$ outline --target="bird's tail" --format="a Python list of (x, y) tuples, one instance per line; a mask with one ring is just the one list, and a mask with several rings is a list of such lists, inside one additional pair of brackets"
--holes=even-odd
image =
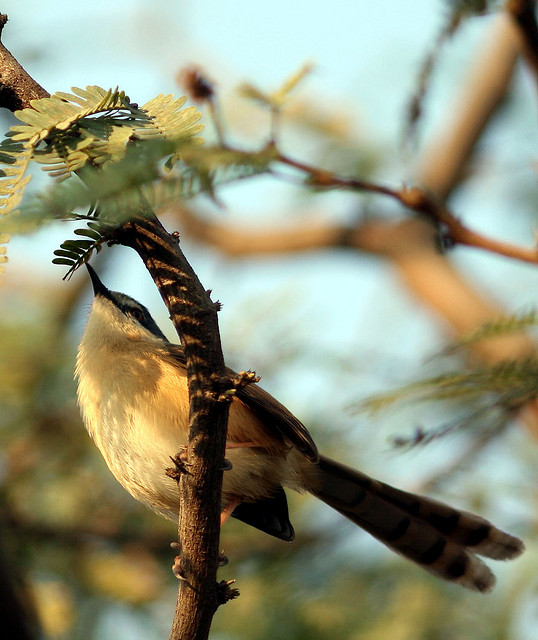
[(515, 558), (523, 551), (524, 546), (521, 540), (498, 529), (485, 519), (467, 512), (460, 511), (434, 500), (399, 490), (322, 456), (319, 462), (319, 485), (309, 490), (320, 499), (358, 525), (396, 552), (413, 561), (435, 575), (479, 592), (489, 592), (495, 584), (495, 576), (477, 555), (500, 560)]

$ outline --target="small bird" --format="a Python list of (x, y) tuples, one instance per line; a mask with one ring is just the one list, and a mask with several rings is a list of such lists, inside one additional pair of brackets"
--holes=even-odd
[[(480, 516), (458, 510), (435, 500), (399, 490), (321, 455), (304, 425), (278, 401), (255, 383), (237, 389), (230, 408), (226, 452), (232, 468), (224, 473), (221, 506), (223, 520), (230, 515), (282, 540), (293, 541), (294, 531), (290, 522), (284, 487), (313, 494), (396, 552), (413, 561), (436, 576), (479, 592), (489, 592), (495, 583), (495, 576), (478, 556), (501, 560), (512, 559), (521, 554), (525, 547), (520, 539), (502, 531)], [(125, 294), (108, 290), (91, 267), (87, 264), (95, 295), (76, 359), (77, 395), (85, 425), (112, 473), (132, 496), (166, 518), (177, 519), (179, 501), (177, 483), (164, 473), (170, 459), (187, 443), (189, 410), (185, 357), (182, 347), (169, 342), (144, 306)]]

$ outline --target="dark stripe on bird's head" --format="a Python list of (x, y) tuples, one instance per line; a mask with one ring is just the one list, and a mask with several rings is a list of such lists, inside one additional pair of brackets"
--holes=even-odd
[(110, 301), (124, 314), (128, 317), (133, 319), (155, 336), (168, 343), (168, 340), (154, 320), (146, 307), (129, 296), (119, 292), (110, 291), (101, 281), (92, 267), (86, 263), (87, 268), (91, 279), (95, 296), (102, 296)]

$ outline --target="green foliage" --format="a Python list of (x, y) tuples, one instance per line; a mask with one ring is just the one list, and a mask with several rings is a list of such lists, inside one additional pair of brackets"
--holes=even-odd
[(32, 101), (32, 107), (15, 113), (16, 117), (26, 124), (13, 127), (10, 132), (11, 140), (21, 146), (11, 149), (15, 161), (20, 153), (24, 159), (29, 155), (54, 177), (61, 180), (67, 178), (87, 165), (99, 166), (111, 161), (118, 161), (124, 156), (129, 143), (136, 140), (163, 139), (177, 142), (190, 139), (204, 127), (197, 123), (202, 115), (193, 107), (182, 109), (186, 98), (174, 99), (170, 96), (158, 96), (140, 108), (131, 102), (124, 92), (117, 89), (107, 91), (94, 85), (85, 89), (73, 88), (73, 94), (59, 92), (49, 98)]
[[(468, 366), (422, 378), (388, 392), (374, 395), (355, 405), (354, 409), (374, 414), (388, 409), (401, 401), (442, 403), (459, 408), (459, 414), (448, 422), (430, 429), (417, 428), (411, 437), (396, 436), (392, 442), (398, 446), (425, 444), (457, 429), (473, 428), (476, 436), (480, 438), (499, 433), (518, 410), (538, 396), (538, 358), (535, 353), (527, 357), (502, 361), (490, 366)], [(504, 317), (492, 322), (487, 323), (459, 339), (456, 343), (441, 351), (435, 359), (451, 356), (481, 341), (516, 332), (521, 332), (538, 325), (538, 311), (531, 311)]]
[(487, 394), (491, 394), (490, 402), (513, 410), (538, 394), (538, 361), (535, 357), (522, 360), (503, 361), (491, 367), (477, 368), (438, 375), (409, 384), (392, 392), (373, 396), (362, 403), (362, 409), (375, 412), (388, 407), (399, 400), (410, 398), (417, 400), (462, 400), (478, 398)]
[(68, 265), (70, 268), (64, 278), (68, 278), (77, 268), (89, 260), (94, 251), (99, 252), (105, 239), (102, 228), (99, 223), (90, 221), (87, 228), (75, 229), (74, 234), (85, 239), (67, 240), (62, 243), (59, 249), (55, 250), (54, 253), (57, 257), (52, 260), (53, 264)]
[(449, 346), (442, 351), (441, 355), (449, 355), (474, 344), (482, 340), (510, 333), (521, 332), (532, 328), (538, 325), (538, 310), (531, 310), (531, 311), (498, 318), (497, 320), (486, 323), (469, 333), (459, 338), (457, 342)]
[[(184, 142), (201, 143), (200, 139), (194, 137), (203, 127), (197, 123), (201, 116), (194, 107), (182, 109), (186, 98), (174, 99), (170, 96), (158, 96), (140, 108), (118, 89), (106, 91), (99, 87), (91, 86), (84, 89), (74, 88), (72, 94), (59, 92), (49, 98), (34, 100), (31, 107), (14, 113), (23, 124), (12, 127), (0, 145), (0, 212), (4, 217), (0, 241), (7, 241), (6, 232), (32, 230), (40, 224), (50, 219), (71, 217), (73, 209), (88, 202), (88, 185), (79, 184), (66, 190), (35, 199), (21, 211), (16, 211), (31, 176), (27, 172), (31, 159), (41, 164), (50, 176), (62, 181), (91, 167), (95, 171), (109, 164), (120, 162), (133, 145), (159, 140), (171, 145), (175, 151)], [(63, 244), (56, 261), (75, 268), (100, 246), (101, 239), (71, 241)], [(92, 210), (96, 194), (92, 194)]]
[[(0, 179), (1, 206), (4, 217), (0, 224), (0, 233), (30, 232), (49, 220), (74, 219), (92, 220), (88, 227), (75, 232), (77, 238), (66, 241), (56, 253), (55, 263), (70, 266), (69, 275), (106, 241), (106, 234), (146, 208), (158, 209), (203, 192), (213, 195), (215, 185), (267, 171), (276, 153), (270, 145), (260, 151), (246, 152), (222, 148), (201, 148), (202, 140), (195, 135), (204, 127), (199, 122), (201, 115), (194, 107), (184, 108), (185, 98), (160, 95), (139, 108), (119, 89), (106, 91), (94, 86), (85, 89), (73, 88), (73, 94), (58, 93), (49, 98), (33, 101), (32, 106), (15, 114), (24, 124), (13, 127), (0, 147), (0, 161), (4, 166)], [(53, 187), (31, 199), (16, 210), (30, 178), (27, 172), (31, 159), (37, 162), (57, 181)]]
[[(146, 146), (144, 154), (140, 154), (138, 149), (128, 152), (121, 162), (111, 164), (97, 173), (92, 171), (82, 173), (82, 180), (68, 184), (60, 184), (27, 204), (21, 211), (20, 217), (31, 227), (68, 211), (78, 208), (88, 208), (88, 215), (72, 214), (74, 219), (92, 219), (88, 223), (88, 228), (77, 229), (74, 234), (91, 238), (67, 240), (55, 253), (54, 263), (71, 266), (65, 277), (68, 277), (82, 264), (88, 261), (94, 251), (99, 251), (113, 230), (131, 218), (134, 211), (141, 215), (148, 205), (152, 210), (164, 208), (180, 200), (185, 200), (203, 192), (212, 192), (216, 185), (266, 171), (273, 156), (273, 150), (269, 148), (257, 153), (238, 152), (219, 149), (202, 149), (195, 147), (184, 154), (180, 165), (176, 165), (173, 170), (160, 175), (158, 166), (168, 146), (159, 143)], [(18, 229), (22, 228), (19, 220)]]
[(44, 169), (59, 180), (64, 180), (88, 165), (98, 167), (110, 161), (117, 161), (124, 157), (129, 144), (137, 140), (164, 139), (176, 143), (190, 139), (204, 127), (196, 123), (202, 115), (193, 107), (182, 109), (186, 98), (174, 99), (170, 96), (159, 95), (141, 108), (130, 102), (128, 97), (118, 89), (106, 91), (100, 87), (92, 86), (85, 89), (73, 88), (73, 94), (59, 92), (51, 97), (33, 101), (32, 106), (15, 113), (16, 117), (26, 124), (12, 127), (5, 140), (0, 146), (0, 161), (7, 166), (0, 182), (0, 193), (6, 197), (2, 204), (5, 213), (13, 210), (20, 200), (23, 190), (29, 179), (25, 174), (31, 158), (44, 165)]

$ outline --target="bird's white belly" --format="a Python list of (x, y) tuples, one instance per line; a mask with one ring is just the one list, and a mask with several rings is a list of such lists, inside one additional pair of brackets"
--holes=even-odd
[[(130, 352), (125, 356), (115, 353), (115, 365), (113, 373), (101, 365), (107, 358), (85, 351), (83, 343), (79, 352), (78, 370), (86, 373), (79, 375), (78, 396), (87, 430), (95, 441), (112, 473), (131, 495), (165, 517), (176, 519), (179, 501), (176, 481), (166, 475), (166, 469), (172, 466), (172, 459), (187, 442), (189, 409), (186, 373), (164, 359)], [(248, 447), (227, 449), (226, 457), (232, 464), (232, 469), (223, 473), (223, 507), (232, 499), (252, 501), (270, 496), (281, 483), (299, 490), (304, 485), (296, 461), (300, 457), (294, 451), (289, 455), (282, 449), (270, 453), (266, 449)], [(255, 434), (257, 419), (244, 404), (233, 402), (230, 413), (229, 432), (237, 433), (240, 425), (252, 425)]]
[[(174, 465), (171, 460), (186, 444), (185, 426), (177, 423), (177, 414), (168, 416), (168, 420), (163, 420), (163, 412), (158, 417), (139, 407), (135, 408), (123, 406), (118, 412), (118, 403), (112, 399), (101, 406), (99, 436), (94, 438), (108, 466), (119, 482), (137, 499), (167, 518), (176, 519), (179, 502), (177, 482), (166, 474), (166, 469)], [(233, 498), (249, 501), (254, 501), (271, 495), (280, 482), (290, 485), (295, 484), (291, 478), (286, 483), (288, 471), (285, 456), (271, 455), (261, 448), (242, 447), (227, 449), (225, 456), (233, 468), (224, 471), (222, 509)]]

